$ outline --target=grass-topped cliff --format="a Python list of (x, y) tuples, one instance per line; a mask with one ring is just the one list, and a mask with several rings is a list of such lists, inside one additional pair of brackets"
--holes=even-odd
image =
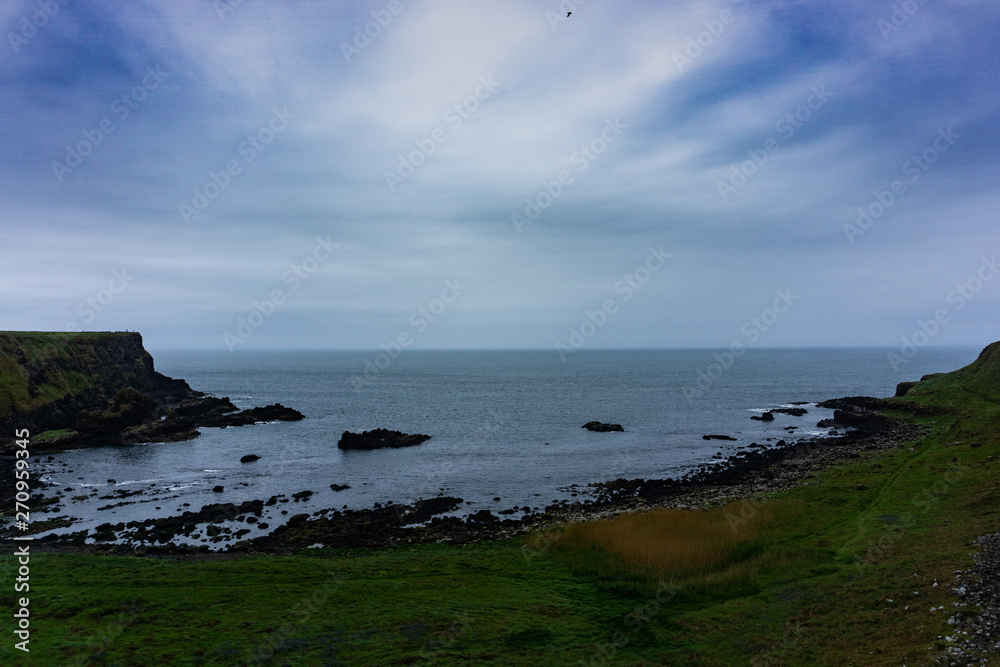
[(51, 429), (73, 428), (81, 411), (103, 412), (112, 407), (116, 397), (123, 389), (132, 389), (144, 394), (155, 394), (176, 383), (155, 372), (152, 356), (144, 349), (141, 334), (128, 332), (70, 333), (46, 332), (0, 332), (0, 427), (5, 437), (10, 437), (15, 427), (28, 427), (35, 433)]
[[(881, 665), (953, 664), (946, 654), (967, 639), (960, 631), (974, 631), (982, 608), (953, 591), (956, 570), (970, 571), (977, 537), (1000, 530), (998, 401), (1000, 397), (1000, 343), (989, 346), (971, 366), (915, 383), (904, 396), (873, 403), (884, 415), (906, 419), (925, 428), (919, 439), (884, 447), (863, 447), (790, 490), (705, 510), (661, 510), (554, 528), (533, 536), (461, 546), (433, 544), (372, 551), (307, 549), (294, 556), (245, 554), (223, 559), (181, 560), (78, 554), (44, 554), (32, 559), (32, 664), (233, 665), (237, 664), (644, 665)], [(0, 593), (0, 604), (13, 606), (13, 593)], [(971, 590), (979, 575), (965, 575), (963, 581)], [(974, 664), (999, 664), (995, 653)], [(14, 655), (7, 645), (0, 656)]]
[(948, 434), (955, 440), (967, 439), (984, 430), (995, 440), (1000, 429), (1000, 357), (1000, 341), (985, 348), (973, 363), (957, 371), (930, 375), (908, 387), (903, 395), (889, 400), (890, 404), (897, 406), (901, 409), (919, 412), (948, 414), (954, 420)]

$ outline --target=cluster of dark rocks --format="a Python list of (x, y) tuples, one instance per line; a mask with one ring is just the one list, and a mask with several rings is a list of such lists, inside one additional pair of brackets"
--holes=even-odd
[[(98, 526), (88, 535), (88, 530), (61, 536), (46, 536), (42, 541), (60, 542), (66, 544), (83, 544), (88, 536), (98, 542), (108, 542), (124, 539), (138, 543), (161, 544), (168, 543), (179, 535), (196, 539), (202, 535), (197, 529), (199, 524), (209, 524), (205, 529), (205, 534), (216, 542), (221, 541), (223, 534), (230, 533), (232, 529), (221, 525), (228, 521), (247, 521), (255, 524), (263, 511), (264, 502), (260, 500), (251, 500), (239, 504), (229, 503), (217, 503), (206, 505), (197, 511), (187, 511), (178, 516), (127, 522), (122, 522), (115, 524), (105, 523)], [(251, 521), (247, 515), (253, 515)]]
[(236, 427), (278, 421), (296, 421), (304, 419), (304, 415), (300, 412), (277, 403), (272, 405), (239, 411), (228, 398), (205, 397), (186, 402), (176, 407), (162, 420), (150, 422), (126, 430), (122, 435), (122, 441), (128, 443), (155, 442), (172, 442), (190, 439), (199, 435), (198, 427)]

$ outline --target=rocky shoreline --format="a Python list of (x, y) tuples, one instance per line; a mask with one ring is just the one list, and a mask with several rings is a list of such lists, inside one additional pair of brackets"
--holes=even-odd
[[(235, 505), (228, 503), (211, 504), (179, 516), (101, 526), (90, 536), (86, 531), (39, 539), (35, 545), (44, 550), (139, 555), (214, 557), (244, 553), (289, 553), (309, 547), (378, 549), (403, 544), (442, 542), (461, 544), (500, 539), (533, 532), (535, 536), (525, 548), (543, 548), (553, 529), (563, 524), (658, 508), (690, 509), (722, 504), (732, 500), (757, 498), (809, 482), (816, 472), (834, 463), (863, 456), (868, 452), (902, 447), (919, 436), (920, 429), (902, 421), (881, 416), (874, 411), (885, 406), (879, 398), (852, 397), (819, 404), (836, 410), (835, 425), (852, 427), (846, 433), (788, 443), (781, 441), (774, 447), (749, 446), (730, 457), (703, 465), (678, 479), (619, 479), (578, 488), (589, 500), (556, 502), (533, 514), (525, 507), (497, 512), (502, 515), (525, 511), (520, 519), (505, 518), (483, 509), (464, 518), (449, 515), (462, 506), (462, 499), (442, 496), (417, 501), (411, 504), (376, 503), (373, 508), (354, 510), (325, 509), (309, 514), (295, 514), (270, 533), (251, 539), (239, 540), (251, 531), (239, 525), (258, 523), (262, 507), (291, 500), (277, 496)], [(188, 538), (206, 537), (215, 545), (237, 539), (224, 552), (213, 552), (208, 544), (195, 545), (175, 544), (177, 536)], [(224, 523), (236, 520), (235, 532)], [(86, 544), (86, 539), (95, 537), (99, 543)], [(133, 543), (112, 544), (119, 538)]]

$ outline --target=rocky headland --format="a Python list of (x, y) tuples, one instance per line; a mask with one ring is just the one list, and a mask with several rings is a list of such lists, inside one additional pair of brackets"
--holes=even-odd
[(84, 333), (4, 332), (0, 334), (0, 443), (10, 447), (16, 429), (28, 429), (32, 436), (32, 452), (40, 452), (113, 443), (172, 442), (198, 437), (198, 427), (239, 426), (268, 421), (293, 421), (305, 418), (297, 411), (278, 404), (241, 411), (226, 397), (218, 398), (193, 389), (184, 380), (167, 377), (155, 370), (152, 356), (144, 348), (141, 334), (129, 332)]

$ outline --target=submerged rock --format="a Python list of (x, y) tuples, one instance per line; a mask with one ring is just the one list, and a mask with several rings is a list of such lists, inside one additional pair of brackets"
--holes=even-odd
[(774, 421), (774, 415), (772, 411), (768, 411), (760, 415), (752, 415), (750, 419), (754, 420), (770, 422), (768, 421)]

